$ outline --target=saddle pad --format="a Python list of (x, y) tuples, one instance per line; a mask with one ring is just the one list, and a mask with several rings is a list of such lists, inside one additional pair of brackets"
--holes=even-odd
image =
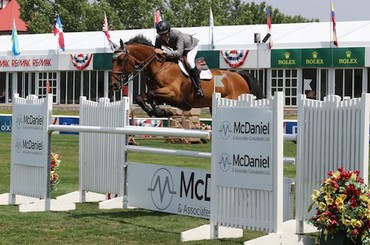
[[(200, 73), (200, 79), (204, 80), (208, 80), (212, 79), (212, 74), (210, 70), (208, 69), (206, 70), (201, 70)], [(183, 63), (180, 59), (178, 62), (178, 66), (179, 65), (181, 71), (187, 76), (189, 76), (189, 73), (187, 72)]]

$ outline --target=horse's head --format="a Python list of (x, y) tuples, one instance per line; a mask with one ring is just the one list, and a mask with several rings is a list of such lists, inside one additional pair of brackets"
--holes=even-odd
[(114, 45), (115, 48), (113, 56), (112, 66), (111, 85), (111, 89), (115, 91), (117, 91), (121, 89), (122, 85), (126, 84), (127, 83), (129, 74), (133, 72), (135, 70), (135, 66), (134, 64), (130, 59), (129, 50), (127, 46), (123, 42), (121, 38), (119, 46), (115, 44)]
[(115, 49), (113, 56), (112, 69), (111, 84), (111, 88), (116, 91), (121, 89), (122, 85), (127, 83), (129, 75), (136, 70), (143, 70), (151, 63), (155, 56), (154, 48), (150, 41), (141, 35), (139, 35), (124, 43), (121, 38), (120, 45), (114, 45)]

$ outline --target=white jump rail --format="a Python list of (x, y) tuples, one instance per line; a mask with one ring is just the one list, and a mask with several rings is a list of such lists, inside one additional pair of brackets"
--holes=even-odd
[(183, 137), (193, 137), (206, 138), (210, 136), (210, 133), (200, 130), (178, 129), (172, 128), (174, 129), (168, 128), (154, 128), (135, 126), (125, 126), (124, 128), (116, 127), (89, 126), (80, 126), (58, 125), (49, 125), (49, 131), (73, 132), (94, 133), (116, 134), (135, 135), (141, 135), (160, 136)]
[(126, 150), (130, 152), (142, 152), (155, 154), (172, 155), (190, 157), (206, 158), (210, 159), (211, 157), (211, 153), (209, 152), (205, 152), (189, 151), (185, 150), (167, 149), (161, 148), (147, 147), (130, 145), (126, 145)]

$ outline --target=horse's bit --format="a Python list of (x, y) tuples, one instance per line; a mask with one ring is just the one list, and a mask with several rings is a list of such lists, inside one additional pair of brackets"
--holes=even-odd
[[(134, 71), (138, 71), (140, 72), (144, 70), (153, 60), (156, 56), (156, 55), (155, 51), (153, 54), (143, 61), (138, 61), (135, 59), (137, 58), (133, 57), (137, 62), (139, 64), (137, 65), (136, 65), (130, 61), (129, 56), (129, 51), (125, 46), (123, 50), (114, 54), (113, 59), (117, 59), (120, 55), (125, 54), (124, 58), (122, 62), (122, 66), (123, 68), (121, 72), (112, 72), (113, 76), (119, 81), (121, 86), (123, 86), (127, 85), (128, 81), (128, 76), (134, 72)], [(129, 63), (135, 69), (131, 72), (126, 72), (126, 67)], [(139, 72), (132, 77), (133, 80), (136, 76), (138, 76)]]

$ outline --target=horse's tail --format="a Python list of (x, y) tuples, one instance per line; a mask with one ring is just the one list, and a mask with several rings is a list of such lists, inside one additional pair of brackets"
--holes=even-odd
[(251, 93), (257, 97), (257, 99), (261, 99), (264, 98), (262, 87), (259, 85), (259, 81), (255, 78), (247, 71), (239, 71), (238, 73), (245, 79), (250, 89)]

